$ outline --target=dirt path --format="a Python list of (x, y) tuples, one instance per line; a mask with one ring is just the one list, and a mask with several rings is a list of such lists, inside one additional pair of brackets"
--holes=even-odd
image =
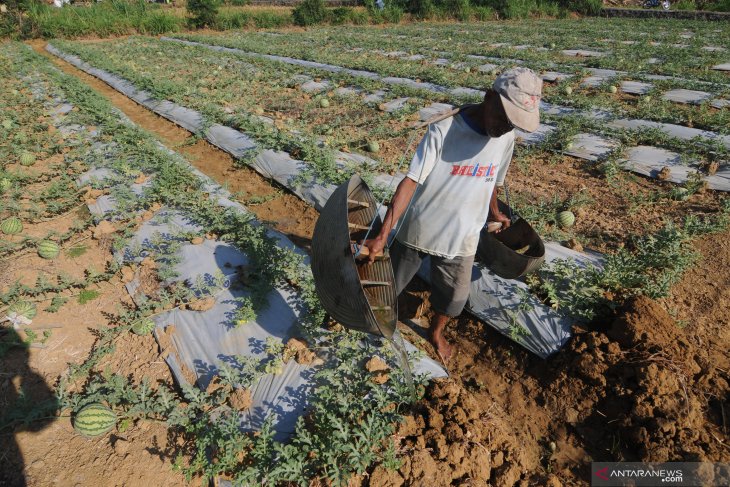
[(237, 167), (232, 156), (175, 124), (159, 116), (115, 90), (102, 81), (76, 68), (70, 64), (48, 53), (45, 49), (46, 41), (36, 40), (27, 42), (37, 52), (45, 56), (53, 63), (65, 72), (78, 78), (107, 99), (139, 126), (158, 137), (166, 146), (186, 156), (194, 166), (234, 193), (240, 193), (239, 200), (249, 208), (259, 220), (268, 224), (288, 237), (295, 243), (305, 248), (309, 248), (309, 243), (318, 214), (315, 210), (286, 190), (277, 188), (275, 182), (267, 180), (252, 169)]

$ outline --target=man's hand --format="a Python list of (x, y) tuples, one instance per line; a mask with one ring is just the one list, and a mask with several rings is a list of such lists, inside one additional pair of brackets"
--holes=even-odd
[[(407, 208), (416, 189), (418, 183), (406, 176), (399, 184), (389, 206), (381, 228), (379, 233), (375, 238), (367, 240), (361, 243), (367, 250), (368, 263), (374, 262), (382, 253), (387, 243), (388, 237), (391, 231), (399, 219), (403, 214)], [(361, 251), (361, 255), (365, 256), (365, 252)]]
[(362, 255), (367, 252), (367, 259), (368, 263), (373, 263), (378, 256), (382, 255), (384, 249), (387, 242), (387, 238), (382, 238), (379, 236), (373, 239), (369, 239), (361, 243), (363, 248), (367, 249), (365, 253), (361, 250)]
[(511, 222), (510, 218), (506, 215), (500, 212), (496, 212), (490, 216), (489, 221), (493, 221), (501, 223), (501, 227), (496, 230), (497, 233), (506, 229), (511, 226)]

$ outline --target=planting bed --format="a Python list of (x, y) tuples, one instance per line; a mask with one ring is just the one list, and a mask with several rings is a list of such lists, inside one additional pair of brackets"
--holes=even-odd
[[(41, 79), (57, 95), (46, 102), (11, 99), (30, 119), (66, 103), (67, 113), (46, 120), (62, 134), (69, 123), (84, 141), (31, 139), (39, 168), (57, 169), (31, 181), (20, 166), (23, 146), (6, 144), (23, 120), (12, 121), (4, 143), (13, 186), (33, 189), (4, 195), (2, 212), (30, 221), (28, 235), (64, 242), (66, 230), (40, 224), (48, 217), (60, 220), (89, 205), (85, 225), (98, 229), (102, 210), (124, 240), (87, 239), (89, 262), (109, 263), (112, 275), (86, 272), (74, 289), (99, 288), (101, 297), (81, 305), (71, 291), (46, 290), (41, 297), (71, 296), (55, 315), (64, 328), (53, 329), (46, 346), (66, 337), (70, 310), (104, 300), (84, 322), (101, 328), (87, 366), (70, 368), (43, 362), (48, 349), (13, 350), (6, 357), (23, 376), (31, 373), (24, 360), (47, 376), (35, 386), (42, 392), (60, 375), (69, 388), (59, 396), (64, 416), (95, 400), (109, 403), (123, 419), (112, 432), (91, 443), (74, 436), (67, 419), (54, 420), (38, 437), (17, 433), (30, 477), (46, 480), (69, 465), (71, 451), (89, 466), (106, 449), (110, 466), (137, 483), (139, 462), (178, 463), (189, 477), (218, 476), (252, 482), (350, 480), (350, 485), (587, 485), (591, 460), (730, 461), (728, 432), (730, 309), (728, 226), (730, 207), (724, 193), (706, 188), (727, 170), (727, 109), (710, 105), (728, 96), (727, 74), (710, 68), (727, 60), (727, 40), (714, 24), (600, 20), (405, 26), (390, 28), (335, 28), (183, 37), (206, 45), (137, 37), (105, 41), (53, 41), (53, 52), (234, 155), (225, 171), (193, 161), (204, 173), (241, 184), (248, 164), (317, 208), (334, 185), (356, 171), (379, 183), (384, 195), (411, 138), (421, 136), (410, 125), (439, 109), (432, 104), (478, 101), (477, 92), (497, 74), (478, 66), (521, 64), (571, 77), (546, 87), (546, 136), (519, 146), (509, 178), (513, 206), (546, 238), (573, 248), (513, 290), (516, 318), (527, 302), (538, 302), (572, 323), (573, 338), (554, 356), (543, 361), (517, 345), (524, 331), (519, 318), (500, 336), (490, 326), (465, 314), (449, 327), (447, 335), (458, 351), (450, 366), (451, 378), (426, 385), (423, 396), (409, 409), (403, 387), (380, 388), (380, 365), (370, 360), (376, 343), (359, 346), (355, 336), (323, 329), (304, 258), (281, 248), (240, 208), (221, 213), (210, 200), (230, 197), (179, 157), (124, 121), (93, 93), (17, 44), (9, 47), (3, 82), (25, 96)], [(214, 335), (217, 321), (181, 318), (216, 315), (204, 302), (222, 292), (216, 280), (175, 287), (176, 273), (188, 272), (175, 255), (197, 255), (215, 246), (233, 245), (253, 260), (242, 277), (244, 294), (235, 318), (246, 322), (260, 309), (261, 297), (278, 287), (292, 293), (301, 334), (323, 360), (317, 389), (306, 393), (310, 410), (287, 446), (274, 446), (271, 429), (252, 439), (239, 432), (231, 410), (256, 399), (259, 376), (272, 385), (300, 370), (301, 363), (282, 363), (281, 352), (306, 355), (277, 339), (212, 382), (207, 369), (187, 370), (176, 333)], [(427, 284), (416, 280), (400, 299), (400, 331), (429, 354), (432, 350), (422, 338), (430, 312)], [(679, 159), (667, 178), (647, 178), (624, 171), (659, 152)], [(285, 206), (296, 242), (306, 247), (313, 225), (312, 210), (293, 202)], [(35, 268), (51, 267), (27, 250), (33, 242), (3, 236), (2, 251)], [(84, 79), (132, 114), (144, 110), (59, 60), (63, 69)], [(45, 455), (42, 440), (60, 434), (76, 449), (45, 456), (43, 465), (31, 463)], [(94, 337), (75, 327), (79, 352), (56, 359), (81, 364)], [(103, 193), (70, 193), (92, 168), (110, 171), (90, 188)], [(151, 312), (157, 340), (128, 333), (128, 329)], [(711, 93), (698, 107), (661, 99), (689, 95), (679, 89)], [(180, 484), (175, 474), (157, 466), (154, 479), (139, 477), (141, 483)], [(152, 233), (136, 246), (132, 235), (156, 225), (175, 235), (162, 241)], [(35, 296), (33, 288), (2, 288), (3, 302)], [(599, 267), (581, 266), (584, 246), (601, 252)], [(700, 139), (665, 134), (687, 125), (704, 129)], [(569, 208), (576, 214), (574, 227), (560, 228), (556, 213)], [(615, 128), (638, 121), (674, 124), (636, 131)], [(620, 81), (589, 80), (589, 76), (628, 80), (616, 94), (606, 88)], [(266, 161), (285, 161), (290, 172), (266, 171)], [(256, 210), (272, 200), (241, 195)], [(33, 326), (55, 322), (46, 310), (33, 320)], [(384, 375), (391, 387), (399, 383), (396, 368)], [(46, 144), (69, 156), (54, 162)], [(281, 229), (281, 207), (268, 213)], [(91, 232), (78, 225), (69, 241)], [(583, 68), (623, 70), (625, 74), (589, 71)], [(65, 246), (57, 265), (72, 258)], [(152, 393), (139, 381), (152, 376)], [(243, 52), (211, 49), (216, 44)], [(165, 359), (177, 377), (173, 385)], [(185, 385), (196, 381), (205, 393)], [(513, 48), (489, 47), (507, 41)], [(380, 151), (366, 150), (376, 140)]]

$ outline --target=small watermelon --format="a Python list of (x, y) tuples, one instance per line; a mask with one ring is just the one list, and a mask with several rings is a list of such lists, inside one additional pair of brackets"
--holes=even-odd
[(23, 316), (29, 320), (31, 320), (36, 316), (37, 312), (37, 308), (35, 304), (31, 302), (27, 301), (17, 301), (8, 308), (8, 313), (14, 313), (18, 316)]
[(0, 179), (0, 193), (3, 193), (8, 190), (12, 186), (12, 182), (7, 178), (4, 178)]
[(137, 335), (144, 336), (150, 334), (153, 330), (155, 326), (155, 322), (149, 318), (145, 318), (136, 322), (135, 322), (131, 329), (133, 333)]
[(575, 219), (575, 215), (570, 211), (561, 211), (557, 216), (557, 222), (560, 227), (565, 228), (573, 226)]
[(330, 105), (330, 103), (328, 99), (326, 98), (322, 98), (320, 101), (320, 106), (323, 108), (328, 108)]
[(617, 93), (618, 89), (615, 85), (611, 85), (609, 88), (609, 92), (613, 94)]
[(39, 256), (45, 259), (53, 259), (57, 257), (60, 253), (60, 249), (59, 245), (55, 242), (48, 240), (44, 240), (39, 243), (37, 247), (37, 251)]
[(563, 91), (565, 95), (569, 96), (571, 95), (573, 91), (571, 86), (566, 86)]
[(2, 121), (2, 124), (3, 128), (10, 130), (13, 126), (13, 121), (9, 119), (6, 119)]
[(82, 408), (75, 416), (73, 424), (75, 430), (82, 435), (86, 437), (96, 437), (102, 435), (110, 430), (116, 425), (117, 417), (113, 410), (99, 403), (92, 403)]
[(17, 142), (23, 144), (21, 143), (25, 143), (28, 141), (28, 137), (26, 133), (24, 132), (19, 132), (15, 134), (14, 139)]
[(376, 153), (380, 150), (379, 143), (376, 141), (368, 141), (366, 148), (368, 152), (375, 153)]
[(20, 159), (20, 164), (24, 166), (29, 166), (33, 165), (36, 161), (35, 157), (32, 153), (25, 151), (21, 154)]
[(0, 225), (0, 231), (7, 235), (15, 235), (21, 233), (23, 230), (23, 225), (20, 219), (16, 217), (11, 217), (4, 220)]

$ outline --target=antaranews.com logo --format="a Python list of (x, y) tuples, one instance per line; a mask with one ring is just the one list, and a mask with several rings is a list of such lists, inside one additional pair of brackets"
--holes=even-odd
[(687, 486), (698, 486), (718, 487), (730, 485), (730, 464), (689, 462), (647, 463), (637, 462), (593, 462), (591, 473), (591, 485), (597, 487), (613, 487), (634, 486), (638, 487)]

